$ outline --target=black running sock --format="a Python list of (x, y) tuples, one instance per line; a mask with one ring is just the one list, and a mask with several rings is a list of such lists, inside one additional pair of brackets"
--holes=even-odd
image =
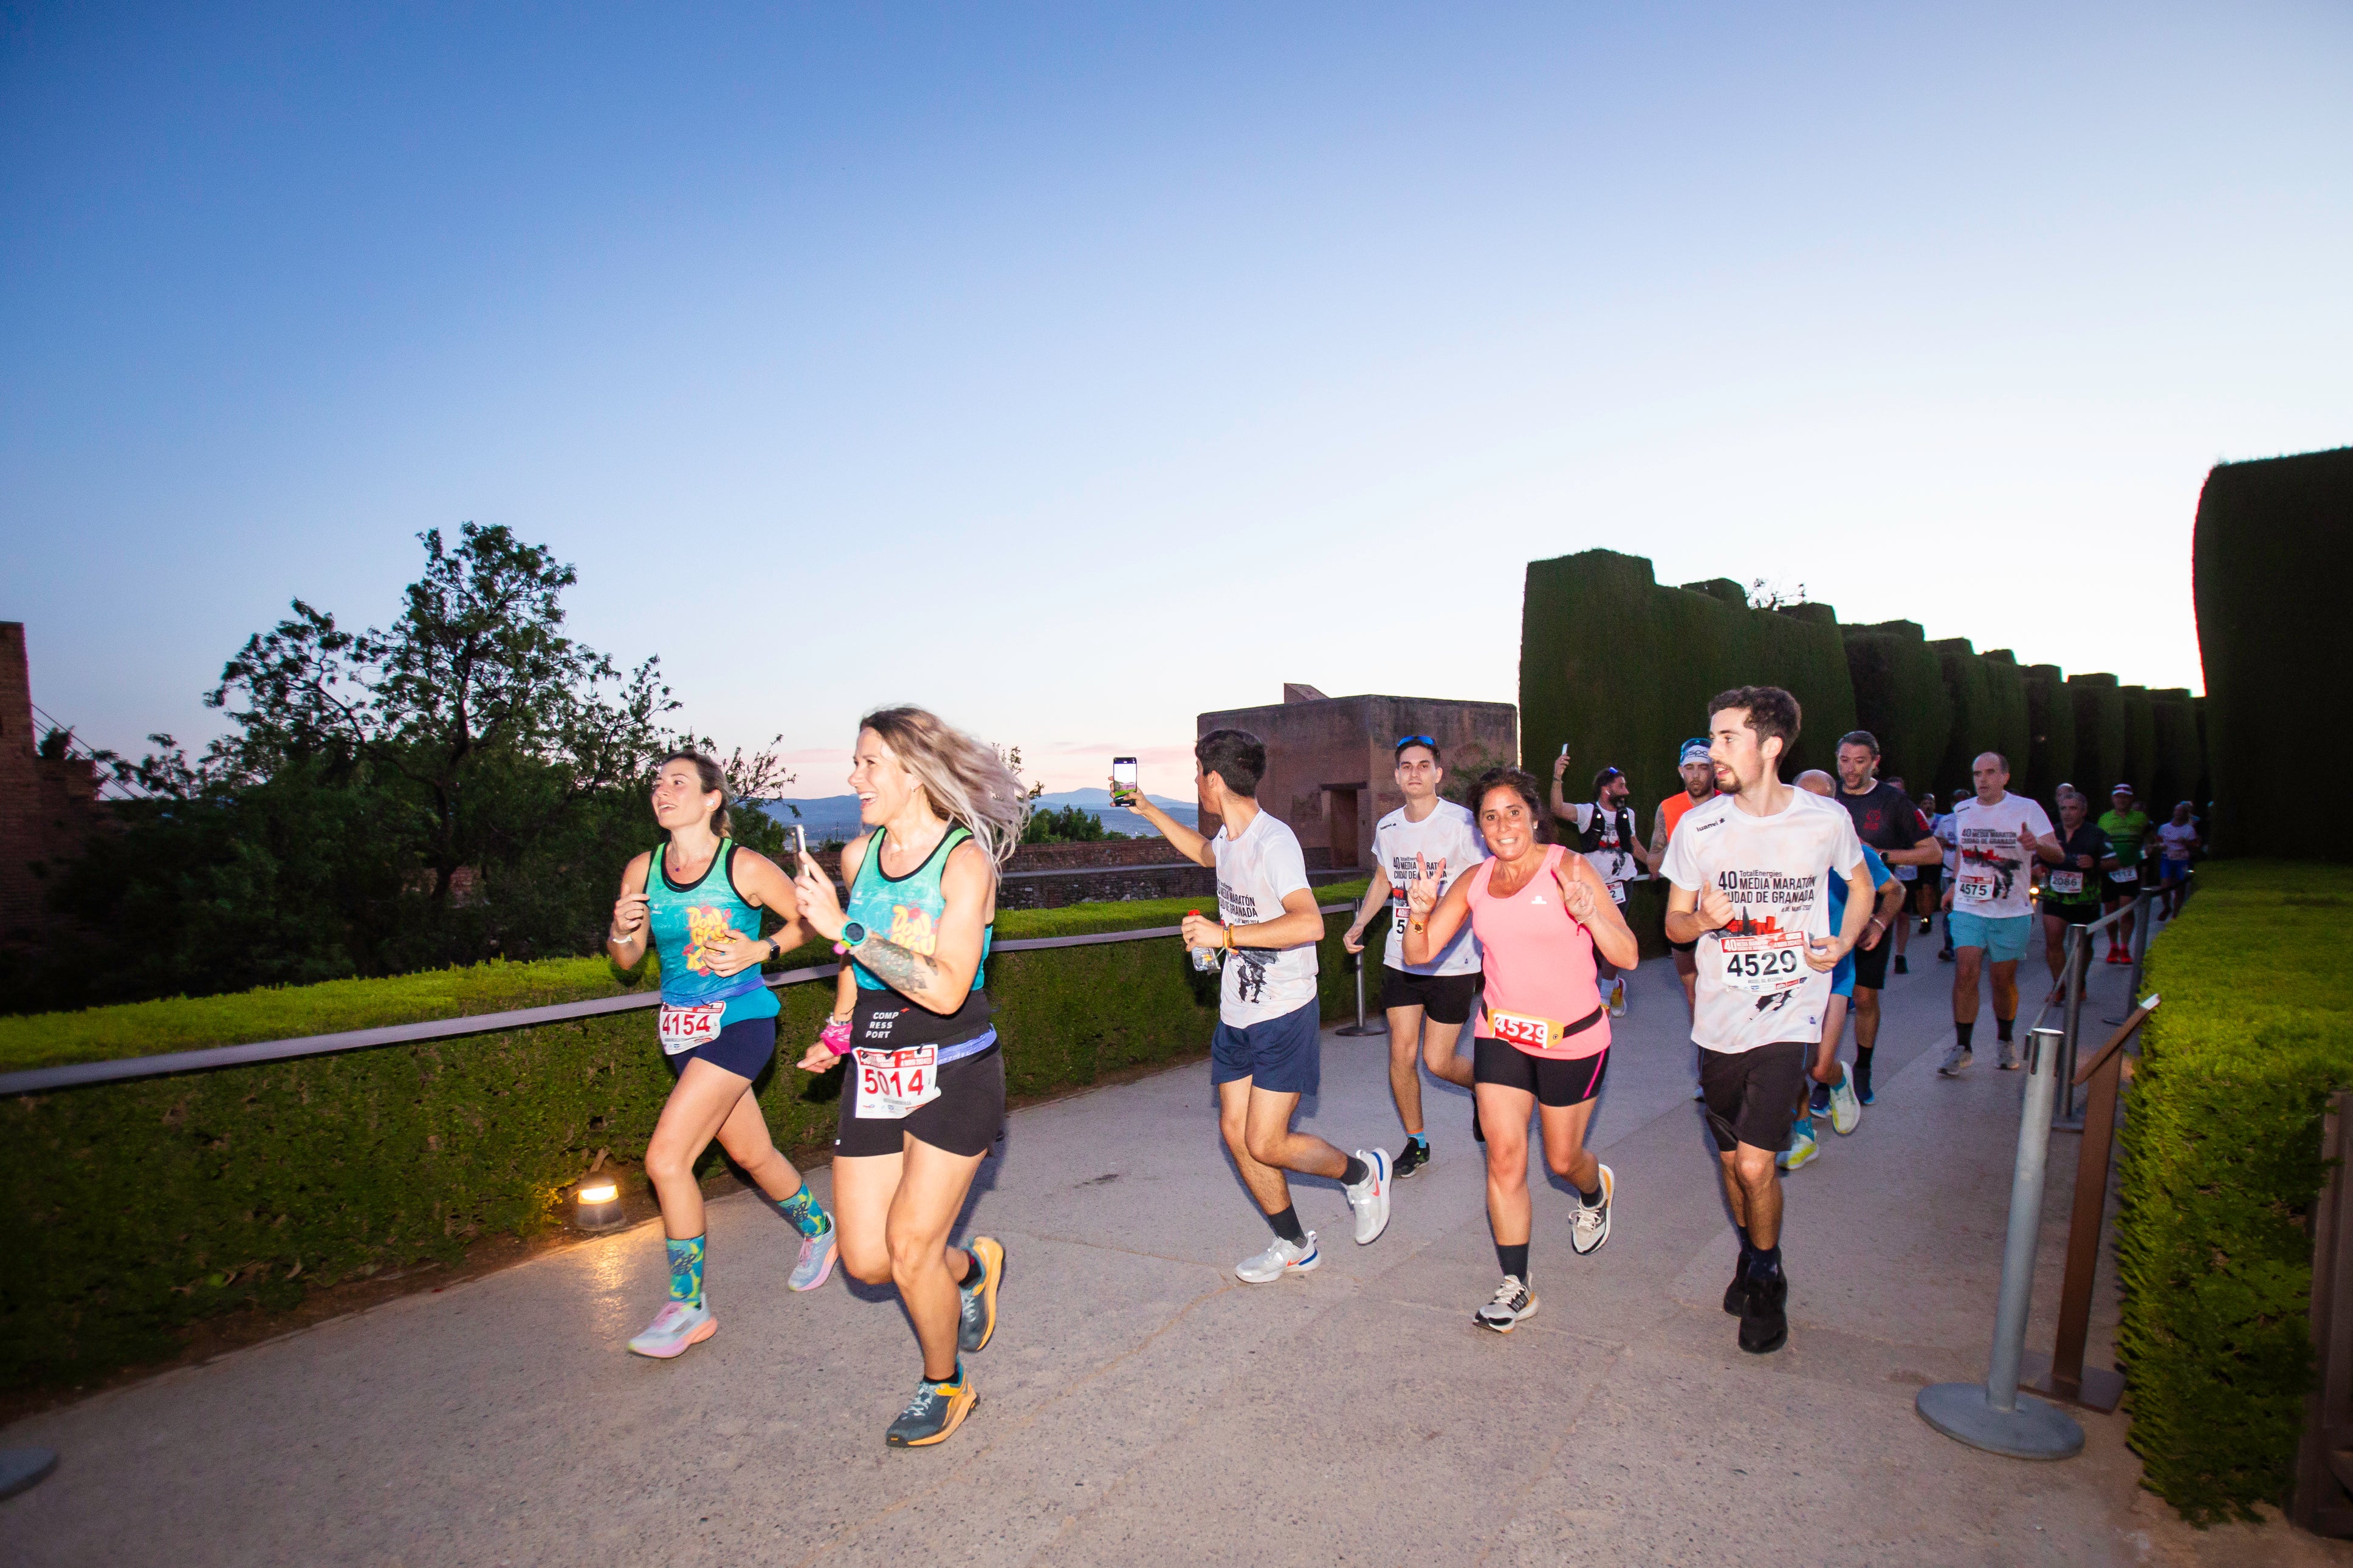
[(1603, 1190), (1598, 1186), (1593, 1190), (1588, 1192), (1579, 1188), (1579, 1195), (1585, 1205), (1589, 1208), (1599, 1206), (1602, 1201)]
[(1853, 1069), (1855, 1078), (1861, 1081), (1866, 1082), (1870, 1080), (1875, 1047), (1858, 1046)]
[(1305, 1232), (1295, 1213), (1295, 1205), (1287, 1205), (1282, 1211), (1265, 1216), (1277, 1237), (1303, 1247), (1306, 1239)]
[(1740, 1247), (1740, 1271), (1744, 1274), (1747, 1272), (1757, 1252), (1751, 1241), (1746, 1226), (1736, 1227), (1739, 1237)]
[(1752, 1279), (1761, 1281), (1767, 1281), (1778, 1278), (1781, 1272), (1781, 1250), (1778, 1244), (1774, 1247), (1755, 1249), (1749, 1272)]
[(1363, 1182), (1369, 1173), (1369, 1168), (1365, 1162), (1352, 1154), (1347, 1157), (1347, 1163), (1341, 1178), (1345, 1185), (1355, 1185)]
[(1997, 1015), (1996, 1019), (1998, 1040), (2004, 1043), (2011, 1042), (2014, 1017), (2003, 1017)]
[(1496, 1252), (1504, 1273), (1518, 1278), (1525, 1286), (1527, 1281), (1529, 1243), (1507, 1244), (1496, 1243)]
[(977, 1253), (965, 1248), (968, 1264), (966, 1271), (961, 1279), (957, 1281), (959, 1289), (968, 1290), (978, 1288), (987, 1279), (987, 1268)]
[(1956, 1022), (1955, 1026), (1957, 1044), (1960, 1049), (1967, 1051), (1971, 1049), (1974, 1021), (1970, 1022)]

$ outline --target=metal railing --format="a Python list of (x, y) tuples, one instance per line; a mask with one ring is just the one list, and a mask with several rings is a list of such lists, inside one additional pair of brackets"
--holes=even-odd
[[(2128, 997), (2138, 997), (2142, 984), (2154, 895), (2144, 888), (2132, 902), (2093, 922), (2068, 926), (2064, 955), (2065, 981), (2061, 1001), (2063, 1035), (2060, 1092), (2053, 1125), (2061, 1131), (2081, 1131), (2084, 1123), (2076, 1101), (2076, 1073), (2080, 1047), (2084, 981), (2089, 963), (2089, 946), (2095, 933), (2126, 919), (2134, 920)], [(2048, 996), (2029, 1026), (2029, 1032), (2040, 1027), (2054, 1003)], [(2103, 1019), (2110, 1025), (2121, 1024), (2126, 1020), (2120, 1016)]]
[[(653, 1007), (661, 1001), (658, 989), (642, 994), (156, 1055), (66, 1065), (0, 1074), (0, 1097), (322, 1056), (387, 1046), (491, 1034)], [(1047, 938), (1013, 939), (994, 942), (992, 952), (1036, 951), (1162, 939), (1179, 935), (1180, 925)], [(785, 971), (764, 977), (771, 989), (836, 976), (840, 965), (830, 963)], [(1352, 901), (1318, 906), (1324, 915), (1355, 910)]]

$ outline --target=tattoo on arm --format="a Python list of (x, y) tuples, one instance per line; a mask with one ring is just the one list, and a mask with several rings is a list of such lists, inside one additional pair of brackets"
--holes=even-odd
[(857, 961), (888, 985), (913, 1000), (936, 988), (944, 978), (933, 959), (893, 942), (871, 935), (853, 952)]

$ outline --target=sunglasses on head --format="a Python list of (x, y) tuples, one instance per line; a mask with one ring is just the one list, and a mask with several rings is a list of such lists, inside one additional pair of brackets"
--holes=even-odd
[(1433, 736), (1427, 735), (1409, 735), (1401, 737), (1397, 741), (1395, 749), (1400, 751), (1410, 745), (1422, 745), (1435, 750), (1436, 743)]

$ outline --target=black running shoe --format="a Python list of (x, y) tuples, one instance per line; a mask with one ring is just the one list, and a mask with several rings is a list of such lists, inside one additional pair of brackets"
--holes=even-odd
[(1737, 1317), (1746, 1317), (1747, 1303), (1753, 1282), (1748, 1277), (1746, 1257), (1736, 1267), (1735, 1277), (1725, 1289), (1723, 1303), (1725, 1313)]
[(1947, 963), (1956, 963), (1955, 952), (1948, 947), (1940, 951), (1937, 955), (1939, 961)]
[(1474, 1098), (1472, 1109), (1472, 1135), (1475, 1142), (1482, 1143), (1486, 1142)]
[(1751, 1282), (1738, 1334), (1738, 1348), (1752, 1354), (1767, 1354), (1780, 1349), (1788, 1339), (1785, 1307), (1788, 1286), (1785, 1275)]
[(1393, 1180), (1402, 1180), (1412, 1175), (1430, 1163), (1431, 1156), (1426, 1141), (1419, 1138), (1409, 1138), (1400, 1152), (1394, 1158), (1391, 1173)]
[(1894, 969), (1896, 973), (1908, 973), (1907, 956), (1899, 952), (1894, 959)]

